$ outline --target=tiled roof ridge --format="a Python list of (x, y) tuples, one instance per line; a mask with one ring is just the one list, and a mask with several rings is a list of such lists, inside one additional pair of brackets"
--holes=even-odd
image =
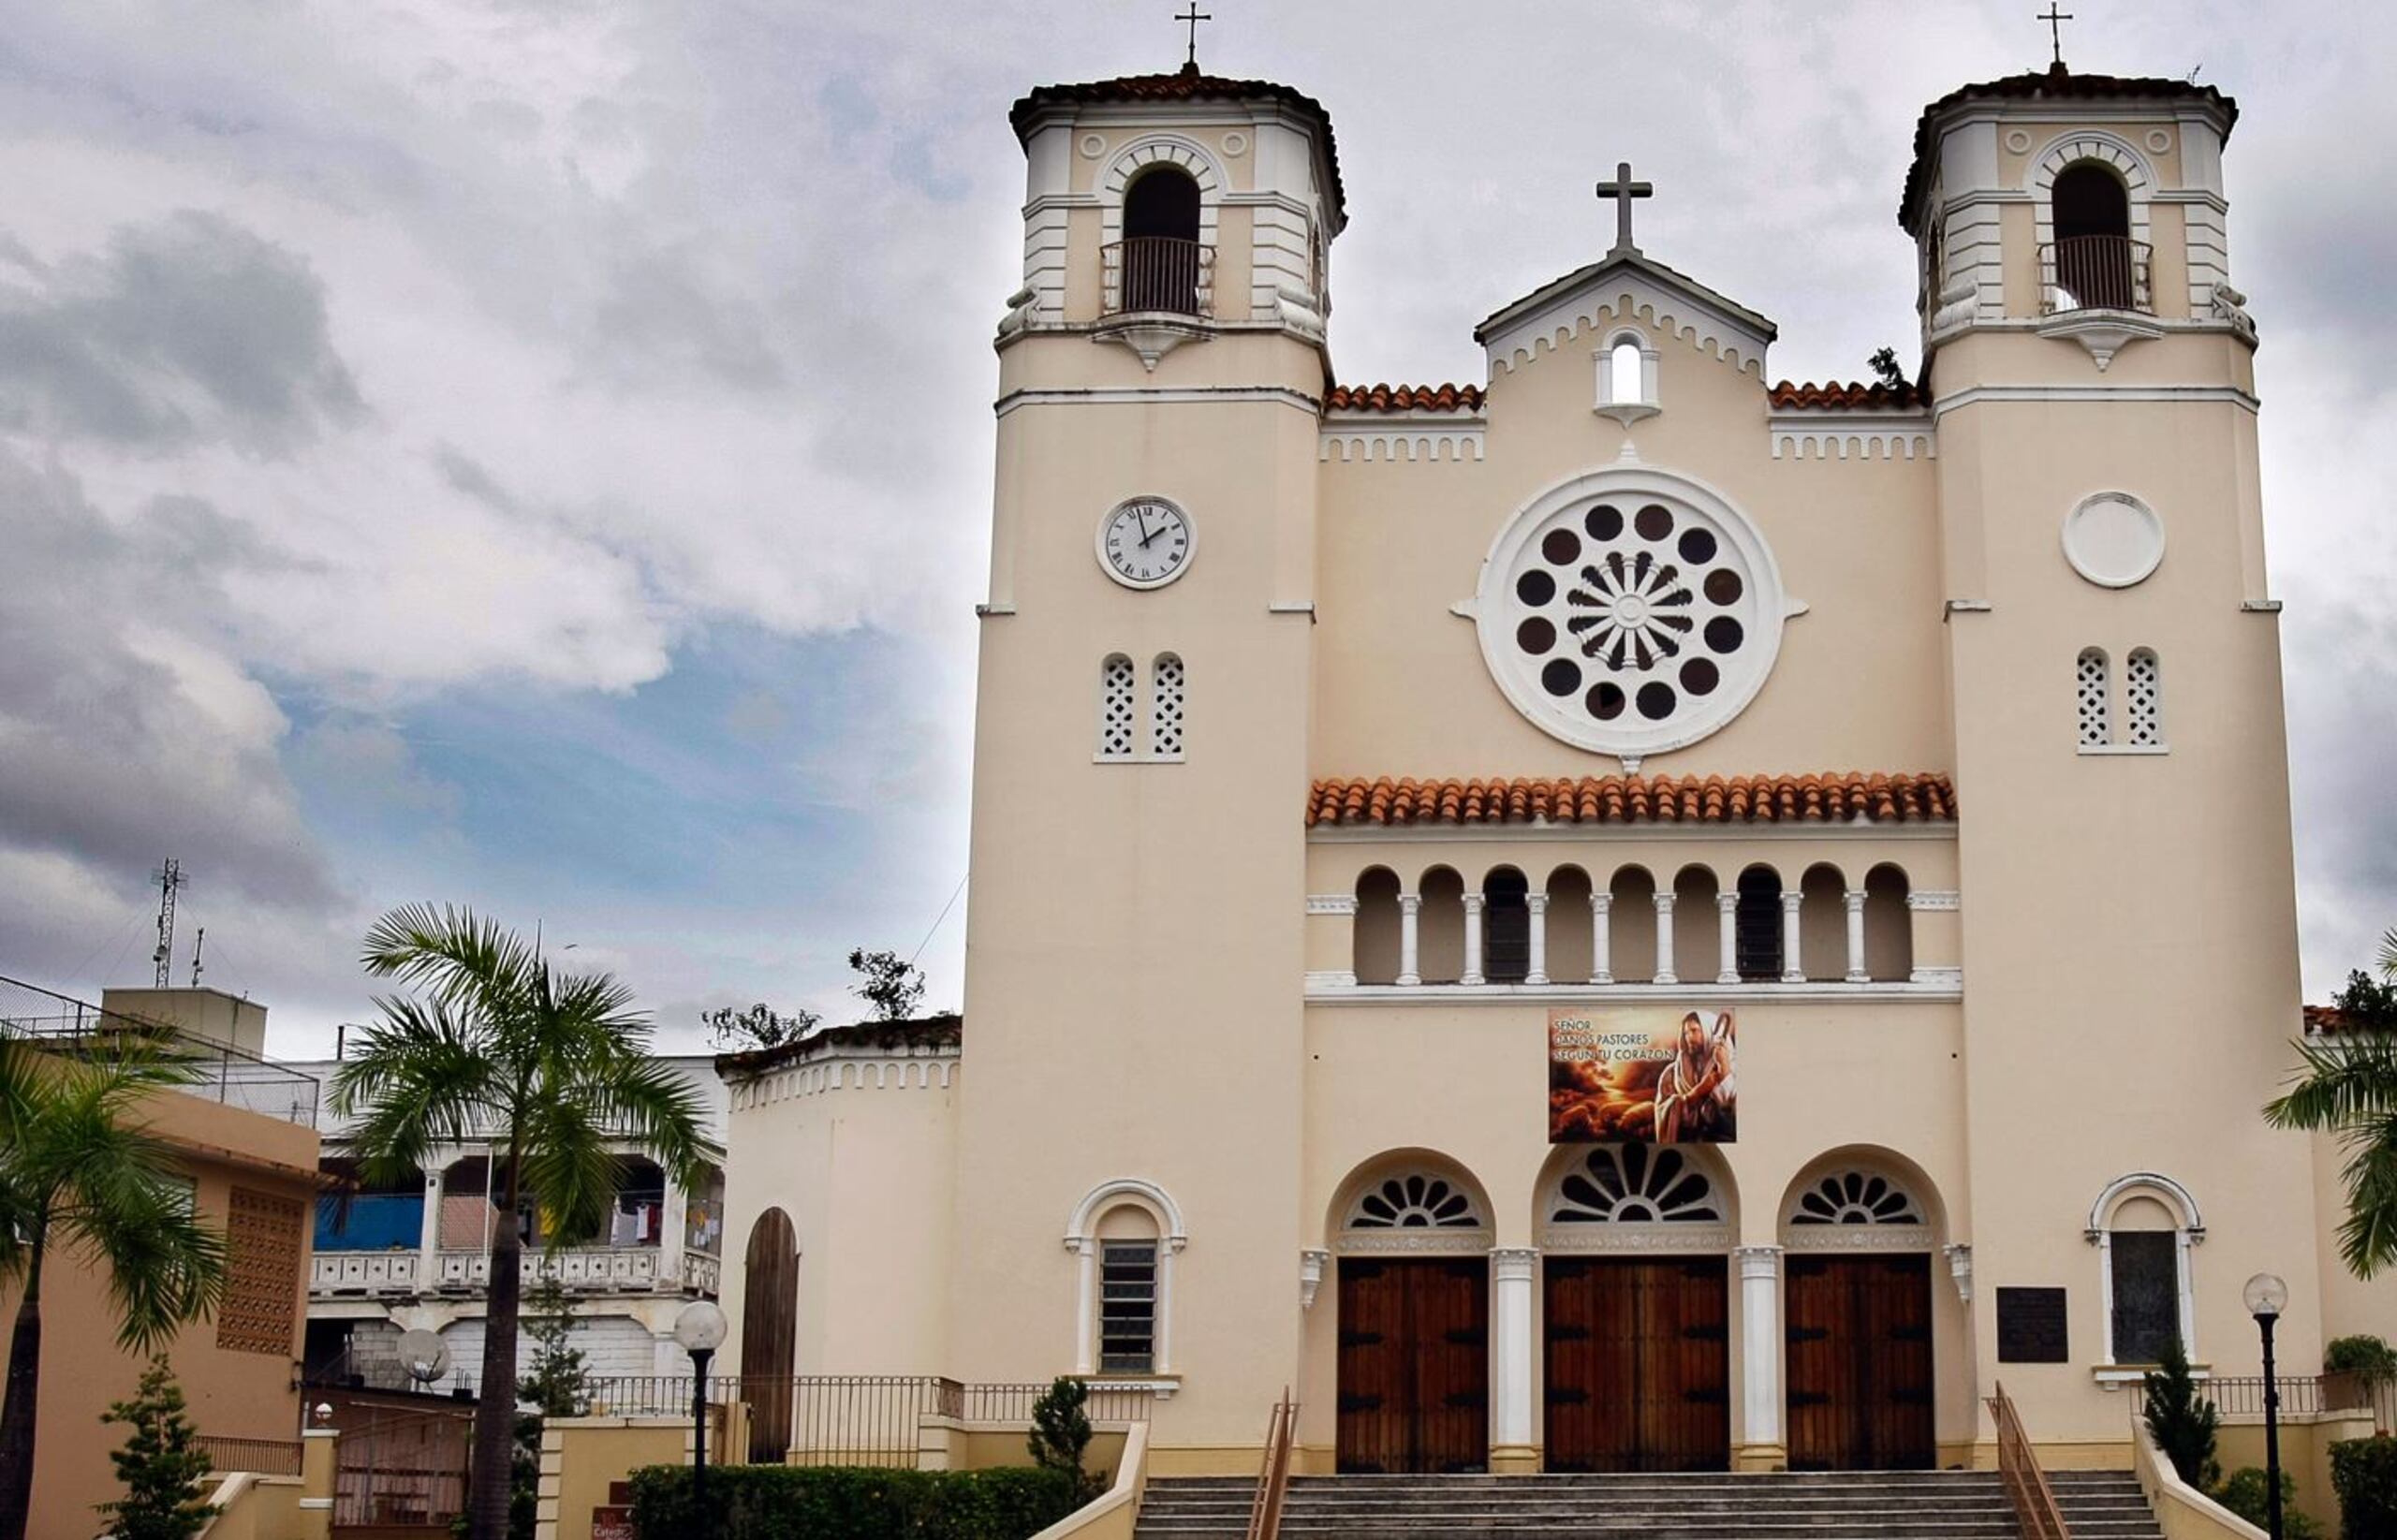
[(1173, 72), (1123, 76), (1087, 82), (1063, 82), (1032, 88), (1010, 107), (1009, 123), (1021, 139), (1028, 121), (1046, 106), (1068, 103), (1269, 99), (1312, 116), (1323, 127), (1325, 157), (1329, 167), (1335, 223), (1345, 223), (1345, 195), (1331, 115), (1318, 100), (1295, 88), (1271, 81), (1213, 76), (1188, 63)]
[(1623, 775), (1537, 778), (1327, 778), (1312, 783), (1306, 813), (1307, 827), (1508, 824), (1800, 823), (1952, 821), (1959, 812), (1952, 780), (1944, 773), (1831, 772), (1772, 775)]
[(1396, 412), (1413, 410), (1446, 411), (1477, 411), (1482, 408), (1487, 392), (1479, 385), (1443, 383), (1436, 385), (1333, 385), (1327, 389), (1324, 404), (1326, 410)]
[(2200, 100), (2220, 107), (2226, 114), (2224, 136), (2227, 140), (2239, 117), (2237, 101), (2212, 85), (2199, 85), (2191, 81), (2156, 77), (2129, 77), (2075, 73), (2059, 62), (2048, 68), (1961, 86), (1925, 106), (1917, 122), (1912, 156), (1898, 212), (1899, 222), (1912, 232), (1912, 215), (1929, 178), (1929, 161), (1934, 146), (1932, 128), (1934, 120), (1949, 110), (1975, 100), (2090, 99), (2149, 96)]
[(1922, 406), (1926, 400), (1924, 391), (1911, 381), (1893, 386), (1882, 383), (1827, 381), (1819, 385), (1812, 381), (1798, 383), (1786, 380), (1774, 384), (1769, 390), (1769, 403), (1775, 408), (1860, 409), (1911, 409)]

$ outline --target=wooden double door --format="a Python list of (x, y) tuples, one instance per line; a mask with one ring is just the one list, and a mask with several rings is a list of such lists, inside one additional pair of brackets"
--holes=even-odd
[(1544, 1264), (1545, 1467), (1553, 1472), (1724, 1471), (1729, 1464), (1728, 1262), (1723, 1256), (1687, 1257), (1550, 1257)]
[(1486, 1470), (1489, 1430), (1488, 1260), (1477, 1258), (1342, 1258), (1339, 1262), (1336, 1459), (1340, 1472), (1414, 1474)]
[(1786, 1362), (1789, 1467), (1794, 1470), (1898, 1470), (1933, 1468), (1935, 1462), (1930, 1255), (1924, 1252), (1874, 1255), (1815, 1255), (1792, 1252), (1785, 1261)]

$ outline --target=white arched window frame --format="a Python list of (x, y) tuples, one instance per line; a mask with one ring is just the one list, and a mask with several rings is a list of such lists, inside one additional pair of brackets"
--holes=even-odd
[[(2158, 181), (2146, 156), (2127, 140), (2102, 130), (2077, 127), (2050, 141), (2029, 164), (2024, 188), (2033, 198), (2036, 244), (2044, 251), (2055, 242), (2053, 183), (2075, 165), (2096, 163), (2111, 171), (2123, 182), (2127, 198), (2130, 239), (2142, 249), (2152, 252), (2150, 204)], [(2147, 305), (2153, 309), (2152, 273)]]
[[(1140, 173), (1161, 164), (1176, 167), (1196, 182), (1199, 198), (1198, 242), (1211, 254), (1216, 246), (1220, 208), (1229, 179), (1213, 152), (1197, 139), (1182, 135), (1161, 133), (1143, 136), (1121, 147), (1110, 158), (1096, 185), (1100, 199), (1102, 252), (1117, 251), (1124, 237), (1125, 193)], [(1199, 277), (1198, 300), (1201, 315), (1213, 315), (1211, 268), (1202, 265)], [(1120, 299), (1120, 273), (1111, 269), (1105, 274), (1106, 308), (1113, 311)]]
[[(1659, 353), (1650, 333), (1637, 328), (1620, 328), (1608, 335), (1596, 356), (1596, 411), (1627, 425), (1661, 411), (1659, 389)], [(1618, 352), (1626, 347), (1638, 349), (1640, 365), (1636, 377), (1625, 377), (1626, 372), (1619, 366)], [(1628, 364), (1627, 356), (1620, 363)]]
[[(2113, 1340), (2114, 1314), (2112, 1239), (2119, 1210), (2133, 1199), (2146, 1198), (2163, 1205), (2174, 1217), (2178, 1326), (2184, 1351), (2194, 1362), (2198, 1357), (2195, 1329), (2192, 1249), (2206, 1238), (2200, 1210), (2192, 1194), (2177, 1181), (2156, 1172), (2133, 1172), (2115, 1179), (2101, 1191), (2089, 1212), (2084, 1238), (2098, 1250), (2101, 1327), (2105, 1365), (2120, 1364)], [(2128, 1368), (2114, 1378), (2138, 1379), (2141, 1371)]]
[(1157, 1240), (1153, 1375), (1167, 1383), (1154, 1386), (1160, 1398), (1170, 1394), (1174, 1371), (1171, 1331), (1175, 1258), (1186, 1243), (1186, 1232), (1179, 1207), (1160, 1185), (1140, 1179), (1125, 1178), (1101, 1183), (1087, 1194), (1073, 1210), (1065, 1237), (1065, 1246), (1076, 1257), (1077, 1276), (1075, 1331), (1076, 1375), (1090, 1376), (1097, 1372), (1099, 1332), (1100, 1226), (1110, 1213), (1126, 1207), (1142, 1210), (1154, 1224)]

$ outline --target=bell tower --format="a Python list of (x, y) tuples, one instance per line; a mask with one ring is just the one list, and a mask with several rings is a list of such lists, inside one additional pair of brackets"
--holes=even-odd
[(1248, 1442), (1297, 1352), (1304, 806), (1313, 657), (1318, 427), (1326, 377), (1327, 256), (1344, 215), (1330, 121), (1320, 105), (1287, 86), (1208, 77), (1192, 65), (1175, 73), (1038, 88), (1010, 116), (1027, 158), (1023, 278), (1001, 322), (992, 566), (979, 660), (951, 1360), (964, 1379), (1038, 1382), (1069, 1371), (1154, 1382), (1173, 1401), (1169, 1444)]
[[(2085, 1278), (2099, 1223), (2083, 1235), (2050, 1223), (2047, 1195), (2007, 1176), (2021, 1151), (2075, 1129), (2053, 1175), (2096, 1195), (2130, 1172), (2163, 1172), (2205, 1205), (2184, 1290), (2182, 1327), (2192, 1359), (2231, 1354), (2253, 1335), (2237, 1295), (2251, 1271), (2285, 1270), (2301, 1299), (2316, 1298), (2308, 1210), (2268, 1195), (2307, 1190), (2306, 1146), (2267, 1128), (2258, 1114), (2301, 1024), (2277, 605), (2268, 594), (2257, 460), (2255, 325), (2231, 280), (2223, 159), (2237, 105), (2210, 85), (2073, 73), (2051, 69), (1963, 88), (1925, 109), (1899, 217), (1919, 244), (1925, 369), (1937, 437), (1937, 515), (1960, 834), (1974, 1248), (2007, 1279)], [(2112, 1326), (2103, 1288), (2072, 1291), (2069, 1332), (2110, 1362)], [(2319, 1320), (2310, 1303), (2284, 1321), (2292, 1359), (2313, 1351)], [(1993, 1315), (1976, 1322), (1981, 1382), (1999, 1372)], [(2111, 1408), (2086, 1428), (2042, 1427), (2041, 1437), (2097, 1436)], [(2180, 1041), (2213, 1045), (2204, 1056), (2156, 1048)]]

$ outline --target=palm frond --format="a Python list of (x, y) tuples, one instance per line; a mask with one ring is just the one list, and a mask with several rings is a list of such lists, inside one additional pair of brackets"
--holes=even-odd
[(2376, 959), (2377, 966), (2385, 978), (2397, 979), (2397, 928), (2392, 928), (2384, 932), (2380, 941)]
[(2296, 1129), (2345, 1129), (2397, 1113), (2397, 1033), (2354, 1032), (2294, 1045), (2301, 1062), (2292, 1088), (2265, 1107), (2266, 1117), (2274, 1126)]
[(607, 1132), (585, 1106), (566, 1097), (536, 1096), (525, 1109), (522, 1127), (524, 1183), (538, 1202), (550, 1248), (593, 1233), (611, 1205), (621, 1173), (621, 1162), (609, 1147)]
[(361, 960), (368, 972), (422, 989), (453, 1008), (471, 1005), (477, 1012), (503, 1020), (529, 990), (538, 965), (538, 953), (517, 933), (462, 906), (418, 903), (392, 909), (375, 921), (364, 940)]
[(358, 1118), (351, 1137), (362, 1175), (374, 1181), (396, 1181), (422, 1168), (437, 1146), (462, 1142), (486, 1125), (504, 1125), (509, 1094), (501, 1071), (485, 1050), (483, 1036), (439, 1002), (420, 1002), (402, 997), (380, 997), (375, 1002), (384, 1019), (365, 1032), (357, 1053), (344, 1061), (334, 1074), (331, 1100), (337, 1114)]
[(616, 1063), (605, 1077), (586, 1077), (575, 1084), (574, 1095), (597, 1122), (633, 1141), (662, 1166), (671, 1181), (686, 1188), (697, 1185), (704, 1158), (700, 1146), (701, 1103), (692, 1087), (657, 1060), (632, 1057)]
[(2350, 1271), (2360, 1279), (2371, 1279), (2376, 1271), (2397, 1261), (2397, 1117), (2388, 1117), (2371, 1127), (2353, 1130), (2346, 1142), (2353, 1154), (2341, 1172), (2346, 1190), (2348, 1213), (2339, 1229), (2342, 1257)]

